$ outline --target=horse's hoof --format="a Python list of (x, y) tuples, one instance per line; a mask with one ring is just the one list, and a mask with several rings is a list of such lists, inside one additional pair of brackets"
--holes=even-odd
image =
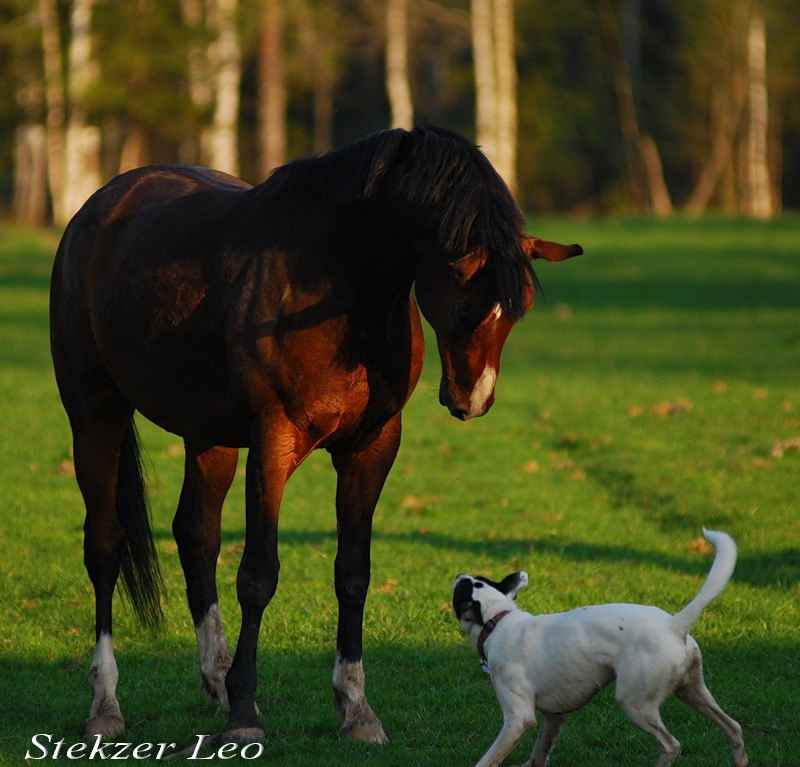
[(256, 742), (265, 742), (265, 735), (264, 730), (260, 727), (241, 727), (221, 731), (219, 740), (223, 743), (231, 743), (244, 744)]
[(350, 739), (357, 741), (379, 744), (385, 744), (389, 742), (387, 737), (379, 720), (373, 716), (373, 718), (358, 722), (343, 724), (339, 731), (339, 737)]
[(99, 735), (103, 738), (112, 738), (124, 732), (125, 728), (125, 720), (120, 716), (99, 716), (90, 718), (86, 721), (84, 729), (85, 735), (92, 737)]

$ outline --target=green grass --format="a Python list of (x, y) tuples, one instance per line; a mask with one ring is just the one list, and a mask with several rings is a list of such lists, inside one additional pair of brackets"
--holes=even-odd
[[(735, 221), (543, 221), (531, 227), (539, 236), (584, 244), (585, 257), (537, 268), (548, 295), (513, 332), (505, 351), (495, 407), (488, 417), (462, 425), (436, 403), (438, 361), (432, 357), (406, 413), (403, 446), (376, 513), (372, 582), (364, 631), (369, 697), (392, 739), (387, 747), (337, 741), (330, 684), (335, 639), (333, 473), (325, 454), (313, 455), (288, 486), (281, 521), (281, 585), (266, 614), (260, 648), (258, 701), (264, 717), (269, 765), (453, 766), (475, 764), (497, 733), (501, 717), (493, 693), (448, 609), (450, 580), (461, 570), (500, 576), (524, 567), (532, 579), (519, 601), (524, 610), (544, 613), (607, 600), (653, 603), (675, 612), (697, 592), (711, 560), (696, 544), (702, 525), (729, 531), (739, 542), (740, 560), (729, 588), (706, 612), (693, 631), (704, 650), (708, 683), (721, 705), (742, 724), (753, 766), (800, 766), (800, 615), (798, 609), (800, 452), (771, 455), (775, 442), (800, 437), (800, 219), (788, 218), (768, 224)], [(82, 564), (82, 505), (69, 465), (70, 436), (52, 376), (47, 337), (47, 290), (56, 235), (0, 229), (0, 765), (22, 765), (32, 735), (46, 732), (75, 743), (91, 704), (86, 678), (93, 642), (93, 598)], [(162, 632), (140, 630), (127, 605), (118, 601), (115, 628), (121, 704), (134, 742), (189, 742), (196, 733), (215, 733), (226, 721), (200, 693), (193, 635), (170, 523), (180, 488), (182, 461), (178, 438), (141, 423), (151, 476), (155, 533), (168, 593)], [(626, 721), (608, 690), (571, 718), (553, 754), (552, 765), (633, 766), (655, 763), (655, 744)], [(725, 739), (710, 723), (672, 699), (664, 707), (664, 719), (683, 746), (682, 767), (729, 764)], [(244, 541), (242, 462), (226, 508), (219, 583), (229, 638), (239, 629), (234, 576)], [(529, 757), (530, 735), (508, 760), (515, 764)]]

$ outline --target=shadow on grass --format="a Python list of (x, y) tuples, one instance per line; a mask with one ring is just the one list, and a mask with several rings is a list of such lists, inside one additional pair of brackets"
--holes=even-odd
[[(629, 545), (615, 545), (575, 542), (564, 542), (550, 538), (497, 538), (480, 540), (431, 531), (385, 532), (376, 529), (373, 533), (373, 542), (396, 542), (462, 552), (471, 555), (489, 555), (502, 559), (513, 559), (525, 556), (532, 559), (537, 553), (560, 556), (566, 562), (594, 562), (599, 560), (654, 565), (663, 569), (699, 577), (707, 575), (711, 561), (710, 555), (692, 554), (681, 556), (641, 550)], [(753, 555), (740, 551), (733, 580), (757, 587), (786, 587), (795, 584), (800, 570), (800, 546), (773, 552), (760, 552)], [(281, 546), (304, 545), (318, 545), (335, 541), (338, 535), (332, 530), (295, 530), (281, 530), (280, 541)], [(222, 532), (222, 542), (227, 545), (244, 542), (244, 530), (228, 530)], [(162, 528), (153, 531), (155, 540), (172, 540), (171, 532)]]
[[(388, 767), (400, 764), (440, 766), (474, 763), (496, 734), (501, 719), (488, 678), (479, 671), (474, 653), (448, 636), (438, 648), (412, 647), (400, 644), (376, 645), (367, 637), (366, 662), (370, 699), (392, 740), (384, 748), (341, 741), (335, 737), (338, 721), (333, 711), (330, 684), (333, 650), (271, 652), (262, 644), (258, 662), (260, 678), (257, 696), (266, 732), (266, 761), (272, 765), (332, 765), (369, 763)], [(706, 649), (705, 658), (711, 690), (745, 729), (745, 739), (754, 764), (788, 764), (800, 737), (795, 731), (795, 710), (785, 702), (800, 685), (795, 646), (777, 643), (752, 643)], [(155, 642), (150, 653), (117, 651), (120, 674), (119, 698), (129, 727), (122, 740), (138, 743), (178, 743), (178, 748), (195, 742), (196, 735), (218, 733), (226, 719), (198, 690), (195, 652), (187, 640), (185, 649), (163, 653)], [(85, 678), (90, 652), (83, 659), (33, 660), (7, 652), (0, 660), (0, 765), (21, 764), (34, 734), (46, 733), (70, 743), (80, 742), (83, 723), (91, 702)], [(634, 739), (632, 764), (652, 764), (653, 744), (626, 722), (610, 694), (605, 694), (572, 717), (554, 756), (554, 764), (614, 764)], [(670, 701), (665, 716), (672, 731), (701, 764), (719, 763), (724, 741), (711, 724), (679, 704)], [(770, 692), (758, 688), (765, 680), (770, 680)]]

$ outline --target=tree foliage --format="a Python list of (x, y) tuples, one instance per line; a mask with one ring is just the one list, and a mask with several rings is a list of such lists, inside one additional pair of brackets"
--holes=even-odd
[[(743, 157), (747, 112), (745, 24), (756, 10), (766, 19), (768, 109), (768, 161), (775, 199), (785, 207), (800, 207), (800, 40), (795, 31), (800, 21), (799, 0), (539, 0), (515, 0), (518, 128), (517, 189), (523, 204), (532, 210), (594, 212), (647, 208), (631, 189), (631, 169), (615, 91), (615, 63), (602, 34), (598, 9), (603, 2), (618, 17), (639, 132), (656, 147), (668, 193), (677, 209), (687, 204), (742, 213)], [(93, 55), (98, 71), (86, 97), (89, 122), (103, 132), (101, 167), (105, 178), (118, 172), (125, 142), (136, 131), (144, 162), (203, 161), (203, 136), (213, 122), (213, 102), (196, 98), (190, 59), (213, 50), (214, 32), (206, 17), (189, 24), (184, 0), (95, 0), (92, 19)], [(386, 91), (386, 0), (282, 0), (281, 30), (288, 156), (326, 150), (390, 125), (390, 106)], [(416, 123), (443, 125), (475, 138), (475, 94), (469, 0), (408, 0), (408, 74)], [(14, 154), (20, 126), (45, 123), (46, 114), (37, 0), (5, 0), (0, 6), (0, 202), (10, 206), (14, 184)], [(237, 25), (242, 54), (238, 145), (241, 174), (252, 183), (261, 180), (259, 149), (259, 49), (262, 0), (239, 0)], [(70, 0), (57, 0), (62, 44), (68, 46)], [(219, 0), (193, 0), (205, 12)], [(64, 89), (69, 94), (69, 74), (64, 63)]]

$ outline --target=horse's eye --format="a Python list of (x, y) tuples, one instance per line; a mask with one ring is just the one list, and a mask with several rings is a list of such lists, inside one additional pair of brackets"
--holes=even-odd
[(476, 325), (476, 316), (473, 308), (468, 304), (461, 302), (456, 306), (456, 316), (459, 323), (468, 326)]

